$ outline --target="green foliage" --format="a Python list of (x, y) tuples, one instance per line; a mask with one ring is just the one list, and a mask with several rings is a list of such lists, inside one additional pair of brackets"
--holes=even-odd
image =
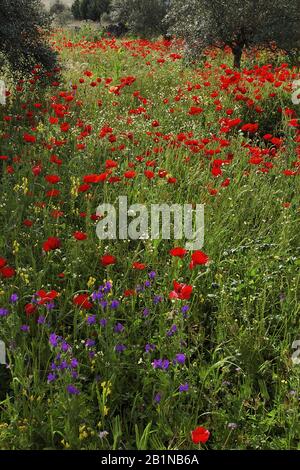
[(89, 19), (95, 21), (100, 21), (101, 16), (109, 11), (110, 5), (110, 0), (75, 0), (71, 8), (71, 10), (75, 19), (84, 20)]
[(30, 71), (35, 64), (40, 64), (47, 69), (52, 69), (56, 63), (56, 55), (47, 43), (46, 34), (50, 27), (50, 18), (43, 8), (41, 4), (40, 0), (27, 0), (26, 2), (22, 0), (0, 0), (0, 52), (2, 52), (12, 68), (23, 73)]
[(80, 20), (81, 18), (81, 12), (80, 8), (81, 0), (75, 0), (73, 4), (72, 5), (71, 10), (73, 15), (76, 20)]
[(166, 31), (166, 26), (162, 21), (166, 14), (168, 2), (164, 0), (113, 0), (111, 8), (111, 17), (114, 22), (122, 22), (127, 26), (132, 34), (149, 37), (165, 33)]
[(52, 5), (50, 9), (50, 13), (51, 15), (55, 14), (59, 14), (63, 12), (67, 9), (65, 5), (59, 0), (56, 0), (54, 4)]
[(227, 46), (232, 48), (235, 58), (235, 66), (239, 67), (242, 53), (244, 48), (257, 47), (265, 48), (270, 47), (274, 49), (274, 45), (286, 51), (292, 51), (300, 48), (300, 15), (299, 0), (233, 0), (229, 2), (225, 0), (172, 0), (171, 7), (166, 19), (171, 28), (172, 32), (186, 39), (188, 48), (197, 54), (208, 46), (222, 47)]

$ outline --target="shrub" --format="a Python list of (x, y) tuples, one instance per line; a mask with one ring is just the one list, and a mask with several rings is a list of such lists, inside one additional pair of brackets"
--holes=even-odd
[(53, 68), (56, 63), (56, 55), (48, 44), (45, 36), (50, 27), (50, 17), (43, 8), (40, 0), (28, 0), (25, 2), (22, 0), (0, 0), (0, 15), (1, 19), (0, 26), (0, 50), (4, 55), (11, 67), (24, 73), (30, 71), (34, 65), (38, 63), (48, 69)]
[(111, 17), (114, 22), (121, 22), (127, 25), (130, 32), (137, 35), (144, 36), (153, 36), (166, 33), (166, 25), (162, 22), (167, 12), (168, 2), (164, 0), (113, 0), (111, 8)]
[(188, 48), (197, 53), (209, 46), (224, 48), (226, 46), (231, 47), (234, 57), (234, 67), (240, 67), (242, 55), (245, 48), (256, 47), (264, 48), (268, 47), (273, 49), (277, 47), (290, 53), (298, 49), (300, 45), (300, 34), (299, 25), (300, 19), (299, 0), (243, 0), (233, 0), (229, 2), (225, 0), (172, 0), (171, 7), (166, 19), (171, 26), (171, 31), (185, 39)]
[(109, 11), (110, 5), (110, 0), (75, 0), (72, 6), (71, 10), (75, 19), (82, 20), (89, 19), (93, 21), (100, 21), (101, 16), (105, 13)]
[(50, 9), (50, 15), (59, 14), (63, 12), (67, 9), (65, 5), (59, 0), (55, 0), (57, 1), (52, 5)]

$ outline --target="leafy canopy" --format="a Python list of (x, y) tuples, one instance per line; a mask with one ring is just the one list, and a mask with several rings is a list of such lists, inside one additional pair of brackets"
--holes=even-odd
[(288, 52), (299, 50), (300, 40), (300, 9), (299, 0), (229, 0), (183, 0), (172, 0), (170, 9), (167, 15), (166, 19), (171, 26), (171, 31), (175, 34), (185, 38), (188, 47), (195, 52), (200, 51), (209, 46), (221, 47), (230, 46), (234, 52), (236, 66), (240, 65), (241, 56), (244, 48), (257, 47), (267, 48), (275, 46)]

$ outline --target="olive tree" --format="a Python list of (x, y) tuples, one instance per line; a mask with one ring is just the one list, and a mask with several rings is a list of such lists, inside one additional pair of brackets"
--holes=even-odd
[(71, 10), (75, 19), (85, 20), (89, 19), (93, 21), (100, 21), (101, 16), (109, 11), (110, 7), (110, 0), (75, 0), (72, 5)]
[(170, 31), (184, 38), (189, 49), (195, 52), (200, 51), (210, 46), (223, 48), (227, 46), (231, 47), (234, 57), (234, 66), (240, 68), (242, 55), (245, 48), (257, 47), (261, 48), (276, 47), (290, 53), (299, 50), (300, 40), (300, 9), (299, 0), (229, 0), (182, 0), (171, 0), (171, 5), (166, 20), (170, 26)]

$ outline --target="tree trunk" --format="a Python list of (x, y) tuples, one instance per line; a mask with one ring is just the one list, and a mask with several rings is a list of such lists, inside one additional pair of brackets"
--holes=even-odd
[(236, 46), (232, 49), (234, 56), (234, 68), (240, 69), (241, 67), (241, 60), (243, 51), (243, 47), (241, 46)]

